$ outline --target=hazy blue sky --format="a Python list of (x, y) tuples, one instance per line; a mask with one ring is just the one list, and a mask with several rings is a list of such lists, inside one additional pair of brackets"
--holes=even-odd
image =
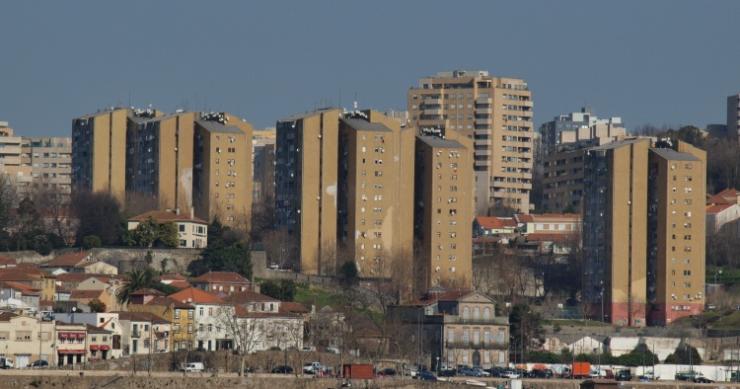
[(245, 117), (257, 127), (271, 126), (280, 117), (339, 102), (348, 107), (356, 96), (363, 108), (405, 108), (406, 90), (422, 76), (453, 68), (489, 70), (492, 74), (525, 78), (534, 92), (536, 123), (587, 104), (603, 115), (621, 115), (630, 127), (647, 123), (664, 124), (724, 122), (726, 96), (740, 91), (740, 1), (623, 0), (619, 1), (330, 1), (104, 1), (26, 1), (0, 3), (0, 120), (7, 120), (22, 134), (69, 134), (72, 117), (112, 105), (152, 105), (168, 111), (176, 108), (225, 110)]

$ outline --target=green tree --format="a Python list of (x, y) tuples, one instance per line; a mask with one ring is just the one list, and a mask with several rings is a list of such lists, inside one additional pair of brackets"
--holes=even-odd
[(126, 273), (126, 282), (119, 292), (117, 298), (120, 303), (128, 303), (130, 300), (131, 294), (137, 290), (144, 288), (149, 288), (157, 290), (166, 295), (176, 292), (178, 289), (170, 285), (162, 284), (157, 278), (156, 271), (148, 267), (138, 268)]
[(118, 244), (122, 235), (123, 227), (123, 220), (118, 202), (110, 194), (101, 192), (92, 193), (88, 192), (78, 192), (73, 196), (72, 203), (72, 208), (79, 221), (79, 225), (77, 233), (77, 243), (81, 244), (84, 237), (91, 235), (95, 235), (99, 237), (102, 244), (107, 246)]
[(100, 238), (96, 235), (86, 235), (82, 240), (82, 246), (87, 250), (94, 248), (100, 247), (102, 246), (102, 242)]
[(90, 301), (88, 305), (90, 309), (90, 311), (95, 313), (106, 312), (107, 308), (105, 304), (98, 299), (94, 299)]
[(295, 283), (291, 280), (280, 280), (278, 281), (268, 280), (261, 283), (260, 290), (262, 294), (275, 298), (282, 301), (293, 301), (294, 299), (296, 288)]
[(665, 363), (672, 364), (695, 364), (693, 365), (701, 364), (702, 360), (697, 350), (693, 347), (682, 341), (677, 347), (675, 351), (666, 358)]
[(632, 350), (628, 353), (614, 358), (613, 363), (628, 366), (650, 366), (659, 363), (659, 359), (644, 343), (640, 343)]
[(208, 247), (202, 251), (199, 259), (190, 263), (188, 269), (193, 275), (199, 275), (209, 271), (229, 271), (236, 272), (249, 279), (252, 279), (252, 266), (249, 243), (244, 236), (233, 230), (227, 226), (223, 226), (216, 218), (209, 227), (208, 236)]
[(510, 340), (512, 356), (512, 360), (516, 361), (518, 355), (519, 359), (531, 349), (538, 349), (544, 340), (543, 337), (542, 319), (539, 313), (535, 312), (526, 304), (515, 304), (509, 314), (510, 332)]
[(177, 248), (179, 243), (177, 227), (174, 223), (164, 223), (159, 225), (158, 238), (158, 242), (162, 247), (173, 248)]

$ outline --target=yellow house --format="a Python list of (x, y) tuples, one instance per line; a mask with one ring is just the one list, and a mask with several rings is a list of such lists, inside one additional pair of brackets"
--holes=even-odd
[(171, 322), (170, 350), (190, 349), (193, 345), (194, 333), (194, 313), (195, 309), (193, 305), (175, 300), (169, 297), (163, 297), (159, 296), (144, 304), (128, 304), (128, 310), (132, 312), (149, 312)]

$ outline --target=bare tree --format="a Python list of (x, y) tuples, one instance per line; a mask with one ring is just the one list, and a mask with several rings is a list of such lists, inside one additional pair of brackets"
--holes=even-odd
[(256, 351), (262, 340), (264, 329), (262, 324), (259, 319), (252, 317), (245, 307), (238, 306), (224, 306), (219, 311), (219, 317), (218, 321), (225, 329), (227, 333), (234, 339), (236, 351), (240, 358), (240, 366), (239, 373), (240, 377), (244, 373), (246, 360), (246, 356)]
[(288, 267), (297, 268), (297, 263), (295, 263), (298, 257), (296, 240), (284, 229), (279, 229), (265, 232), (262, 237), (263, 245), (270, 263), (278, 264), (281, 268)]

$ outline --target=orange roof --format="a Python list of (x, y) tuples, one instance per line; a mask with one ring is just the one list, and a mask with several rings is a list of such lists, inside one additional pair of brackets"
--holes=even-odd
[(37, 269), (14, 267), (4, 269), (0, 269), (0, 281), (34, 281), (39, 279), (43, 277), (43, 272)]
[(91, 278), (95, 278), (103, 282), (108, 282), (113, 277), (109, 275), (86, 273), (67, 272), (69, 273), (63, 273), (56, 276), (56, 279), (61, 282), (75, 282), (79, 283), (86, 280)]
[(192, 309), (194, 307), (189, 304), (172, 298), (168, 296), (160, 296), (154, 298), (145, 305), (164, 306), (172, 306), (176, 308)]
[(510, 217), (481, 216), (476, 217), (477, 222), (482, 228), (487, 229), (517, 228), (517, 223), (515, 219)]
[(219, 297), (215, 295), (197, 288), (191, 287), (172, 294), (167, 297), (186, 303), (215, 304), (222, 304), (223, 300)]
[(293, 302), (281, 302), (279, 310), (282, 313), (290, 313), (303, 314), (311, 312), (305, 305), (299, 303)]
[(26, 295), (35, 295), (40, 293), (40, 290), (33, 287), (27, 284), (22, 283), (13, 281), (1, 281), (0, 284), (5, 286), (9, 288), (15, 289), (21, 291), (22, 294)]
[(100, 297), (104, 290), (80, 290), (76, 289), (71, 291), (70, 298), (71, 300), (82, 299), (95, 299)]
[(90, 254), (86, 251), (78, 251), (64, 254), (53, 259), (41, 265), (47, 267), (72, 267), (76, 266), (85, 260), (85, 258)]
[(711, 205), (706, 206), (706, 213), (709, 214), (716, 214), (721, 212), (728, 208), (729, 208), (736, 204), (715, 204)]
[(712, 196), (708, 199), (707, 204), (717, 205), (720, 204), (738, 204), (738, 197), (740, 194), (736, 189), (728, 188)]
[(130, 221), (141, 222), (145, 222), (150, 218), (158, 223), (181, 222), (189, 222), (207, 225), (208, 223), (201, 219), (193, 217), (191, 218), (189, 214), (176, 214), (175, 212), (154, 210), (133, 217), (128, 220)]
[(149, 288), (143, 288), (135, 291), (130, 294), (130, 296), (148, 295), (159, 296), (164, 296), (164, 293), (161, 292), (155, 289)]
[(186, 280), (188, 279), (184, 276), (178, 273), (167, 273), (160, 275), (159, 279), (161, 280), (159, 281), (166, 280)]
[(0, 256), (0, 265), (13, 265), (17, 263), (15, 259), (13, 258), (1, 255)]
[(216, 282), (221, 283), (249, 283), (251, 282), (239, 274), (234, 272), (222, 272), (218, 271), (214, 272), (210, 271), (198, 277), (197, 277), (192, 280), (193, 282), (204, 283), (214, 283)]

